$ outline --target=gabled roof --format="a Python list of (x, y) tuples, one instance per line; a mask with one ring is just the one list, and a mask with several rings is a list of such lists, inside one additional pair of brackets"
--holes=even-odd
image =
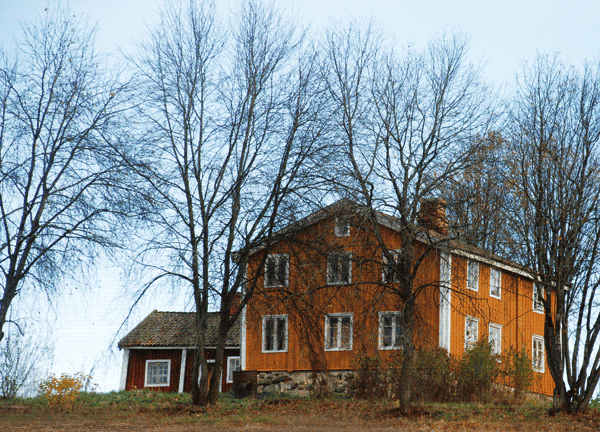
[[(535, 280), (534, 271), (509, 259), (493, 254), (488, 251), (475, 247), (429, 229), (424, 228), (417, 235), (417, 241), (450, 251), (456, 254), (479, 260)], [(275, 235), (275, 242), (278, 237), (284, 237), (294, 231), (298, 231), (332, 216), (346, 214), (365, 214), (368, 208), (347, 198), (343, 198), (323, 208), (318, 210), (278, 231)], [(400, 218), (375, 210), (375, 215), (378, 223), (394, 231), (399, 231), (401, 227)], [(259, 252), (263, 247), (257, 247), (251, 253)]]
[[(154, 310), (122, 339), (118, 344), (119, 348), (144, 347), (196, 347), (195, 312), (161, 312)], [(207, 347), (216, 347), (219, 322), (219, 316), (218, 312), (208, 313), (206, 341)], [(238, 320), (230, 330), (226, 343), (226, 347), (240, 347), (240, 328)]]

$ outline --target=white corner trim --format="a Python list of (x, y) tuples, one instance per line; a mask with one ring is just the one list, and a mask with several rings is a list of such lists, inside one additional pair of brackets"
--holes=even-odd
[(246, 316), (247, 304), (243, 309), (241, 313), (241, 320), (240, 349), (240, 370), (246, 370), (246, 329), (247, 321)]
[(450, 352), (451, 330), (451, 274), (452, 258), (450, 253), (441, 252), (440, 255), (440, 290), (439, 313), (439, 346), (444, 349)]
[(187, 349), (183, 348), (185, 349), (182, 349), (181, 362), (180, 371), (178, 392), (183, 394), (184, 390), (185, 372), (186, 368), (187, 354)]
[(127, 376), (129, 357), (129, 349), (124, 349), (123, 356), (120, 381), (119, 390), (123, 392), (126, 388)]

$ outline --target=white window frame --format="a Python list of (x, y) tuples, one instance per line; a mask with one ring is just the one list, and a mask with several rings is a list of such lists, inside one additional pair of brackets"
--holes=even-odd
[[(171, 359), (152, 359), (150, 360), (146, 360), (145, 369), (144, 387), (170, 387), (171, 365)], [(167, 363), (167, 382), (160, 384), (150, 383), (148, 382), (149, 378), (149, 370), (152, 364), (157, 364), (159, 363)]]
[(336, 237), (345, 237), (350, 236), (350, 223), (348, 219), (346, 218), (340, 217), (336, 217), (335, 220), (335, 225), (334, 230)]
[[(389, 270), (389, 263), (384, 253), (383, 255), (382, 264), (383, 262), (382, 271), (382, 283), (395, 283), (399, 282), (399, 278), (397, 276), (396, 266), (394, 268), (394, 277), (391, 281), (387, 279), (386, 275), (386, 271)], [(402, 250), (390, 250), (389, 252), (393, 257), (395, 261), (394, 264), (396, 265), (398, 258)]]
[[(281, 287), (285, 287), (289, 285), (289, 254), (270, 254), (265, 261), (264, 276), (264, 285), (266, 288)], [(268, 265), (271, 260), (275, 261), (276, 268), (282, 265), (282, 260), (285, 265), (285, 279), (283, 284), (268, 284)]]
[[(534, 371), (540, 373), (545, 373), (545, 344), (543, 336), (535, 335), (535, 333), (532, 337), (532, 366)], [(536, 349), (536, 341), (539, 345)]]
[(541, 289), (540, 285), (535, 282), (533, 282), (532, 289), (532, 308), (534, 312), (542, 314), (544, 313), (544, 307), (542, 299), (540, 295), (541, 294), (540, 289)]
[[(495, 323), (489, 323), (488, 334), (488, 340), (492, 345), (492, 354), (500, 356), (502, 352), (502, 325)], [(493, 329), (498, 331), (499, 339), (493, 338), (492, 335)]]
[[(490, 271), (490, 297), (495, 298), (501, 300), (502, 284), (502, 271), (499, 269), (491, 266)], [(495, 273), (497, 276), (495, 279), (493, 276)], [(495, 288), (497, 288), (497, 293), (495, 293)]]
[[(262, 317), (262, 352), (265, 353), (288, 352), (288, 314), (282, 314), (280, 315), (267, 315)], [(281, 318), (285, 319), (284, 340), (284, 348), (280, 350), (276, 349), (266, 350), (266, 344), (267, 341), (266, 336), (266, 323), (268, 319), (272, 319), (276, 320)], [(277, 333), (277, 328), (275, 324), (273, 331), (273, 347), (277, 347), (279, 344)], [(275, 323), (278, 321), (274, 321)]]
[[(474, 317), (470, 316), (465, 316), (464, 340), (465, 344), (465, 352), (471, 349), (474, 345), (479, 339), (479, 318)], [(467, 336), (467, 332), (470, 322), (474, 323), (476, 331), (475, 330), (476, 335), (475, 339), (472, 341), (469, 340)]]
[[(327, 285), (346, 285), (351, 284), (352, 280), (352, 252), (341, 251), (332, 253), (327, 255), (327, 272), (326, 270)], [(330, 257), (334, 255), (338, 256), (337, 263), (338, 270), (337, 272), (339, 276), (341, 273), (340, 257), (347, 257), (348, 261), (348, 281), (338, 280), (335, 281), (331, 280), (332, 276), (330, 265)]]
[(240, 371), (241, 369), (241, 360), (240, 356), (231, 356), (227, 357), (227, 368), (226, 383), (233, 383), (233, 376), (234, 368), (231, 363), (236, 360), (238, 364), (237, 367)]
[(378, 345), (380, 350), (397, 350), (402, 348), (401, 343), (400, 345), (396, 345), (393, 343), (402, 337), (402, 327), (398, 328), (398, 324), (396, 319), (392, 319), (392, 345), (388, 346), (383, 345), (384, 340), (383, 327), (383, 319), (386, 317), (391, 317), (396, 318), (402, 316), (402, 313), (398, 311), (390, 311), (388, 312), (379, 312), (379, 341)]
[(479, 262), (474, 260), (467, 260), (467, 274), (466, 283), (467, 289), (477, 292), (479, 291)]
[[(353, 348), (353, 313), (330, 313), (325, 315), (325, 336), (324, 341), (325, 347), (325, 351), (351, 351)], [(341, 347), (342, 339), (342, 319), (350, 317), (350, 332), (349, 347)], [(330, 318), (339, 318), (337, 326), (337, 333), (336, 342), (334, 346), (330, 347), (329, 342)]]

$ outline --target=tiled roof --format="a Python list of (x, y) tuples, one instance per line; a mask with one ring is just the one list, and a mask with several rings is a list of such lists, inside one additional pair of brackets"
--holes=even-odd
[[(196, 347), (195, 312), (161, 312), (154, 310), (118, 343), (119, 348), (138, 347)], [(208, 313), (208, 322), (206, 340), (207, 347), (216, 347), (219, 319), (219, 313)], [(226, 347), (240, 347), (240, 328), (238, 320), (230, 330), (226, 343)]]

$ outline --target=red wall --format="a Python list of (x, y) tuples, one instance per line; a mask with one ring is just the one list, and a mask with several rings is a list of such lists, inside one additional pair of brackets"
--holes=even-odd
[[(177, 392), (179, 385), (179, 379), (181, 363), (181, 349), (131, 349), (129, 355), (128, 370), (127, 375), (126, 390), (143, 389), (148, 389), (163, 392)], [(166, 387), (144, 387), (145, 377), (146, 360), (164, 360), (171, 360), (170, 386)]]
[[(163, 392), (178, 392), (179, 388), (182, 349), (130, 349), (126, 386), (126, 390), (147, 389)], [(170, 385), (163, 387), (144, 387), (145, 377), (146, 360), (171, 360), (171, 364)], [(191, 380), (194, 358), (193, 350), (188, 349), (185, 369), (184, 392), (191, 392)], [(232, 387), (232, 383), (226, 383), (227, 369), (227, 357), (234, 356), (239, 356), (239, 349), (225, 349), (225, 359), (223, 367), (222, 384), (222, 392), (229, 391)], [(214, 350), (207, 351), (207, 359), (214, 359)]]

